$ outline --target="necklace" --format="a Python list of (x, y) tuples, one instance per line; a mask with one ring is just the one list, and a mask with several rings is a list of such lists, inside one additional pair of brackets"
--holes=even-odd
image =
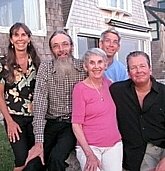
[(92, 85), (97, 92), (101, 98), (100, 99), (101, 101), (105, 101), (104, 100), (103, 96), (102, 96), (100, 91), (99, 90), (90, 78), (89, 79)]

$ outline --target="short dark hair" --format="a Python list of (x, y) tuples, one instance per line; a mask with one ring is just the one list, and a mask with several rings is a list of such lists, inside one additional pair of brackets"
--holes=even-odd
[(127, 55), (126, 59), (127, 65), (127, 69), (129, 72), (129, 67), (128, 63), (130, 58), (139, 56), (140, 55), (145, 57), (147, 61), (149, 68), (151, 66), (150, 61), (149, 55), (146, 53), (142, 51), (134, 51), (132, 52), (131, 52)]

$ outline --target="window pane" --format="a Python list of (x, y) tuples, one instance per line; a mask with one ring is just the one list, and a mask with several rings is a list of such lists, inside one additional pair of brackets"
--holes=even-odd
[(113, 7), (117, 7), (117, 0), (111, 0), (111, 4), (110, 1), (108, 0), (106, 1), (109, 1), (110, 5)]
[(151, 23), (149, 24), (152, 29), (153, 30), (157, 30), (157, 23)]
[(158, 7), (161, 8), (165, 8), (165, 1), (162, 1), (158, 2)]
[(6, 0), (2, 1), (2, 0), (0, 2), (0, 25), (3, 26), (11, 26), (13, 23), (18, 22), (24, 22), (24, 5), (22, 0)]
[(127, 38), (122, 38), (121, 40), (120, 51), (119, 49), (119, 53), (118, 57), (119, 55), (119, 60), (125, 64), (126, 64), (126, 56), (132, 51), (139, 50), (142, 48), (138, 47), (138, 41), (139, 41), (137, 37), (137, 39)]
[(87, 38), (88, 44), (88, 49), (96, 47), (98, 47), (98, 42), (99, 40), (95, 38)]
[(40, 3), (43, 1), (37, 0), (1, 0), (0, 3), (0, 26), (6, 27), (10, 27), (12, 25), (16, 22), (22, 22), (26, 24), (32, 30), (37, 32), (37, 31), (42, 29), (41, 25), (41, 18)]
[(151, 33), (152, 39), (158, 39), (158, 35), (157, 31), (152, 31)]
[(38, 0), (34, 0), (30, 1), (24, 0), (25, 8), (26, 6), (25, 11), (25, 23), (27, 23), (27, 24), (32, 30), (36, 31), (41, 29), (40, 17), (39, 12), (40, 12), (39, 8), (40, 10), (39, 5), (40, 5)]
[[(124, 9), (124, 0), (120, 0), (119, 3), (120, 3), (119, 7), (122, 9)], [(125, 4), (126, 2), (126, 0), (125, 0)]]
[(78, 50), (79, 58), (83, 58), (82, 57), (87, 49), (88, 49), (87, 40), (87, 38), (85, 37), (78, 36)]
[(78, 50), (79, 58), (83, 58), (82, 57), (87, 50), (91, 48), (98, 47), (99, 39), (97, 38), (82, 36), (78, 36)]

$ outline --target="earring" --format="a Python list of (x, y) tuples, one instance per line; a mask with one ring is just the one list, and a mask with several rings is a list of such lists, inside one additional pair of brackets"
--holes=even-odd
[(29, 41), (28, 46), (30, 46), (30, 42)]
[(12, 43), (11, 47), (13, 50), (14, 47)]

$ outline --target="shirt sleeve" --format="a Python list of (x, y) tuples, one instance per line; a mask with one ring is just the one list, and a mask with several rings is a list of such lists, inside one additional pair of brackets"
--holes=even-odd
[(120, 71), (121, 75), (120, 81), (127, 80), (129, 78), (127, 70), (125, 66), (124, 65), (125, 64), (121, 64), (123, 65), (122, 69), (121, 73)]
[(34, 116), (33, 123), (33, 129), (35, 137), (35, 142), (43, 142), (44, 140), (44, 130), (46, 122), (45, 117), (47, 111), (48, 103), (48, 82), (47, 84), (48, 76), (48, 71), (49, 65), (48, 61), (45, 61), (41, 63), (37, 73), (35, 89), (34, 94), (34, 101), (33, 112)]
[(81, 86), (81, 83), (77, 83), (79, 84), (76, 84), (73, 90), (72, 99), (72, 123), (84, 124), (82, 123), (84, 123), (85, 115), (85, 103), (84, 92)]

